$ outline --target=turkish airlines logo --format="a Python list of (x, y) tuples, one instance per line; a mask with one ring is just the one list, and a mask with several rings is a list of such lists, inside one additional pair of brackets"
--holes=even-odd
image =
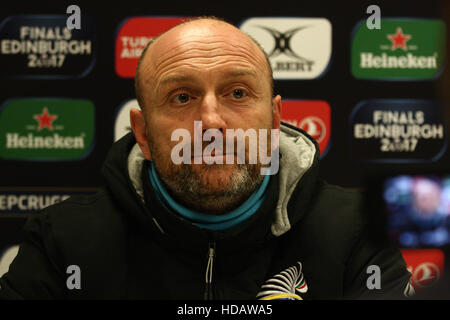
[(121, 24), (117, 34), (115, 48), (115, 69), (118, 76), (125, 78), (134, 78), (138, 61), (147, 43), (160, 34), (175, 26), (185, 20), (187, 18), (177, 17), (133, 17), (127, 19)]
[(317, 117), (313, 116), (309, 116), (309, 117), (304, 118), (299, 125), (299, 128), (304, 130), (305, 131), (316, 140), (319, 144), (323, 141), (326, 136), (327, 132), (327, 129), (325, 124), (323, 120)]
[(323, 157), (328, 152), (331, 130), (331, 113), (329, 104), (325, 101), (315, 100), (283, 100), (282, 113), (282, 121), (288, 123), (305, 131), (313, 138), (316, 140), (319, 146), (321, 157)]
[(416, 290), (434, 285), (435, 283), (439, 281), (444, 270), (444, 263), (445, 257), (443, 252), (438, 249), (403, 249), (401, 252), (406, 263), (408, 271), (411, 273), (411, 283)]
[(324, 18), (250, 18), (241, 25), (240, 29), (254, 38), (263, 48), (267, 54), (271, 63), (275, 79), (312, 79), (321, 76), (325, 71), (328, 66), (331, 55), (332, 41), (331, 32), (332, 28), (330, 22)]
[(439, 269), (434, 263), (426, 262), (425, 262), (416, 267), (412, 275), (414, 283), (419, 287), (426, 287), (431, 285), (435, 283), (440, 277), (440, 273)]

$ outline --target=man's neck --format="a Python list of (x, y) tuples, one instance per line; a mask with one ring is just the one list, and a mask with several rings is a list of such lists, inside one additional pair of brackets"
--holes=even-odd
[[(158, 198), (167, 209), (175, 213), (180, 215), (201, 227), (209, 229), (220, 230), (229, 228), (249, 218), (260, 206), (265, 197), (265, 192), (271, 176), (265, 176), (262, 182), (254, 192), (243, 199), (239, 205), (235, 206), (230, 210), (224, 211), (218, 210), (214, 213), (207, 211), (199, 210), (198, 201), (196, 206), (187, 206), (185, 202), (173, 197), (161, 180), (157, 173), (155, 168), (152, 162), (149, 162), (148, 171), (152, 185)], [(216, 201), (217, 205), (217, 199), (211, 198), (210, 201)], [(201, 197), (200, 204), (205, 200)]]

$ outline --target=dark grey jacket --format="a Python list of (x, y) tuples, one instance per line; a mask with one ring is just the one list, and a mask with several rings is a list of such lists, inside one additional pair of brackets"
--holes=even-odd
[[(317, 177), (319, 154), (317, 144), (303, 131), (283, 124), (280, 137), (280, 171), (271, 178), (264, 202), (259, 210), (247, 221), (229, 230), (213, 232), (199, 228), (175, 214), (165, 210), (156, 199), (145, 169), (146, 163), (131, 133), (113, 145), (103, 167), (106, 185), (102, 191), (92, 196), (77, 196), (47, 208), (26, 223), (24, 241), (8, 272), (0, 280), (0, 298), (50, 299), (305, 299), (382, 298), (400, 298), (408, 286), (410, 275), (398, 249), (372, 240), (368, 235), (368, 217), (361, 208), (361, 198), (358, 193), (325, 183)], [(371, 265), (377, 265), (381, 272), (380, 289), (369, 289), (367, 285)], [(80, 288), (73, 288), (79, 279)], [(78, 273), (69, 266), (76, 266)]]

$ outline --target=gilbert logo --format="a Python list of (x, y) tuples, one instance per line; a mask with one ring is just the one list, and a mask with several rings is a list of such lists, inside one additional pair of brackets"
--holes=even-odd
[(440, 20), (410, 19), (382, 19), (382, 28), (378, 30), (369, 30), (364, 23), (360, 23), (355, 30), (352, 45), (352, 73), (357, 78), (368, 79), (415, 80), (420, 80), (436, 78), (441, 72), (445, 58), (446, 27), (444, 22)]
[(316, 140), (319, 146), (321, 157), (325, 155), (328, 150), (329, 146), (331, 131), (331, 115), (330, 106), (326, 101), (316, 100), (283, 100), (282, 121), (297, 127), (307, 132), (310, 136)]
[(240, 29), (254, 38), (259, 42), (267, 54), (270, 60), (274, 74), (274, 79), (311, 79), (319, 77), (325, 72), (330, 60), (332, 45), (332, 28), (330, 22), (324, 18), (250, 18), (241, 24)]
[(180, 17), (133, 17), (127, 19), (121, 23), (117, 33), (115, 48), (115, 69), (118, 76), (125, 78), (133, 78), (135, 75), (136, 67), (143, 50), (150, 40), (162, 33), (175, 26), (187, 18)]
[(92, 68), (95, 62), (96, 49), (95, 30), (92, 21), (84, 14), (80, 17), (83, 28), (79, 29), (69, 29), (66, 25), (67, 15), (16, 15), (7, 17), (0, 25), (0, 75), (7, 77), (40, 78), (77, 78), (85, 76)]
[(0, 157), (6, 159), (41, 160), (72, 160), (85, 157), (91, 150), (94, 137), (94, 105), (89, 101), (85, 100), (30, 98), (8, 100), (0, 110)]

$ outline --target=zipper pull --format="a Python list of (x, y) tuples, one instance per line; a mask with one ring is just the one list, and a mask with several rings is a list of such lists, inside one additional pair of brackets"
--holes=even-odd
[(213, 300), (212, 289), (213, 265), (215, 253), (215, 242), (210, 242), (209, 245), (208, 255), (208, 259), (205, 276), (205, 288), (204, 299), (207, 300)]

